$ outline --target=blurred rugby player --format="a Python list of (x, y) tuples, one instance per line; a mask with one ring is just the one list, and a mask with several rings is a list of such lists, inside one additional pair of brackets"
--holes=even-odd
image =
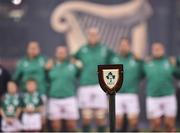
[(46, 69), (49, 70), (48, 74), (49, 76), (50, 88), (48, 96), (49, 96), (49, 119), (51, 120), (51, 124), (54, 131), (62, 131), (62, 119), (66, 121), (67, 132), (68, 131), (72, 132), (77, 130), (77, 121), (79, 118), (78, 106), (75, 95), (76, 95), (75, 91), (76, 87), (76, 82), (78, 70), (75, 65), (71, 63), (68, 57), (68, 51), (66, 47), (64, 46), (60, 46), (56, 48), (56, 56), (55, 60), (49, 60), (47, 64), (46, 65)]
[(171, 63), (170, 59), (165, 56), (165, 49), (162, 43), (158, 42), (154, 42), (156, 43), (153, 43), (151, 51), (152, 55), (152, 59), (147, 61), (144, 65), (144, 70), (147, 81), (147, 97), (146, 102), (147, 114), (147, 118), (149, 119), (152, 130), (153, 131), (160, 131), (161, 119), (162, 121), (161, 117), (164, 116), (163, 122), (164, 122), (166, 129), (166, 131), (175, 131), (175, 122), (177, 111), (177, 103), (175, 93), (175, 89), (173, 85), (173, 76), (175, 72), (175, 68), (174, 64)]
[(130, 43), (128, 39), (129, 38), (122, 38), (119, 45), (119, 52), (117, 55), (113, 57), (111, 63), (114, 64), (123, 64), (124, 68), (124, 79), (122, 87), (118, 94), (116, 96), (116, 125), (117, 131), (123, 131), (123, 126), (124, 114), (127, 114), (129, 126), (129, 131), (138, 131), (138, 117), (140, 110), (137, 92), (138, 90), (140, 81), (142, 77), (142, 61), (135, 56), (131, 51)]
[(98, 83), (97, 72), (97, 66), (100, 64), (105, 64), (109, 63), (109, 59), (110, 59), (112, 55), (112, 51), (105, 46), (100, 42), (100, 37), (98, 31), (98, 29), (94, 27), (90, 27), (92, 28), (89, 28), (87, 33), (87, 37), (88, 43), (83, 46), (80, 49), (76, 54), (75, 57), (77, 60), (81, 61), (82, 65), (80, 76), (80, 86), (78, 90), (78, 97), (82, 115), (83, 131), (87, 131), (86, 132), (90, 131), (90, 126), (93, 119), (95, 118), (95, 122), (97, 126), (97, 130), (102, 132), (105, 131), (106, 126), (106, 121), (107, 103), (107, 99), (106, 95), (101, 89)]

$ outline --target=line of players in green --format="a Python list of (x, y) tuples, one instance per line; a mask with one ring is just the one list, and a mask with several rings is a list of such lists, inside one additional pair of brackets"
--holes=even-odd
[[(2, 131), (17, 131), (21, 130), (28, 131), (41, 131), (46, 122), (49, 118), (53, 131), (61, 131), (62, 127), (62, 120), (66, 120), (67, 131), (77, 131), (77, 120), (79, 120), (79, 110), (80, 108), (82, 131), (91, 131), (92, 120), (97, 127), (97, 132), (106, 131), (107, 125), (106, 114), (107, 116), (107, 97), (98, 84), (97, 73), (97, 65), (102, 64), (124, 64), (124, 81), (121, 89), (116, 96), (116, 131), (122, 131), (123, 120), (124, 114), (127, 114), (129, 128), (129, 131), (138, 131), (138, 118), (140, 111), (138, 95), (139, 84), (144, 78), (147, 80), (146, 95), (147, 93), (146, 103), (147, 117), (150, 122), (150, 127), (152, 131), (159, 131), (160, 129), (161, 121), (163, 121), (167, 131), (175, 131), (175, 121), (177, 110), (177, 106), (175, 94), (175, 89), (173, 85), (173, 77), (180, 78), (180, 58), (170, 58), (165, 55), (165, 49), (162, 43), (156, 42), (152, 44), (150, 59), (143, 60), (132, 52), (130, 42), (127, 38), (122, 38), (117, 49), (118, 53), (115, 53), (100, 42), (100, 37), (96, 28), (92, 27), (87, 31), (87, 44), (83, 45), (73, 57), (69, 55), (67, 47), (63, 46), (58, 46), (55, 51), (55, 57), (48, 60), (40, 54), (40, 48), (38, 43), (34, 41), (30, 42), (27, 47), (27, 55), (19, 60), (11, 81), (7, 85), (8, 92), (6, 93), (1, 101), (1, 114), (3, 118), (2, 127)], [(21, 115), (21, 122), (18, 120)], [(164, 115), (163, 119), (160, 118)], [(17, 83), (19, 87), (15, 84)]]

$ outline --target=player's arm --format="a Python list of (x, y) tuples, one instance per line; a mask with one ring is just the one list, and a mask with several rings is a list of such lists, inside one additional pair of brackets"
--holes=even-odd
[(45, 66), (44, 66), (46, 71), (47, 71), (51, 70), (54, 65), (54, 60), (53, 59), (49, 59), (47, 62), (46, 64), (45, 62)]
[(112, 61), (113, 59), (116, 55), (116, 53), (111, 50), (112, 49), (107, 48), (108, 50), (107, 49), (108, 54), (107, 59), (107, 64), (112, 64)]
[(2, 96), (0, 104), (0, 114), (4, 120), (5, 118), (6, 120), (6, 116), (5, 113), (3, 109), (3, 102), (2, 101), (4, 100), (4, 96)]
[(144, 66), (145, 61), (139, 56), (135, 54), (134, 53), (134, 58), (137, 62), (139, 65), (139, 77), (141, 80), (145, 77)]
[(169, 60), (173, 68), (173, 76), (178, 79), (180, 79), (180, 65), (179, 67), (177, 58), (173, 57), (170, 57)]
[(36, 107), (34, 111), (34, 112), (43, 113), (43, 105)]
[(39, 106), (35, 108), (34, 112), (43, 113), (43, 108), (44, 110), (43, 105), (44, 107), (43, 102), (41, 96), (39, 96), (39, 101), (40, 99), (39, 104)]
[(19, 117), (21, 113), (21, 108), (19, 106), (16, 111), (15, 117), (18, 118), (19, 118)]
[(0, 109), (0, 113), (3, 119), (6, 119), (7, 118), (3, 109), (1, 107)]
[(21, 108), (22, 112), (29, 113), (29, 111), (27, 107), (26, 108), (26, 103), (25, 105), (23, 98), (24, 100), (24, 95), (21, 99)]
[(22, 64), (21, 66), (22, 62), (23, 61), (18, 61), (18, 63), (17, 63), (15, 71), (12, 77), (12, 79), (16, 81), (18, 84), (19, 82), (19, 81), (21, 78), (23, 73), (22, 70)]
[(70, 62), (75, 65), (78, 69), (82, 69), (83, 67), (83, 65), (81, 61), (72, 56), (70, 59)]
[(141, 78), (145, 78), (146, 77), (146, 73), (145, 68), (147, 63), (149, 63), (152, 59), (152, 57), (148, 56), (147, 58), (146, 56), (144, 60), (141, 60), (141, 71), (142, 69), (141, 74)]

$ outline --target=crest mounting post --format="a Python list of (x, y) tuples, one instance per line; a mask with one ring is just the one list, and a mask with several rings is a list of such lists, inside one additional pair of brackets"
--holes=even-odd
[(113, 65), (98, 65), (98, 77), (99, 83), (103, 91), (107, 94), (108, 94), (109, 100), (109, 118), (110, 128), (110, 132), (114, 132), (115, 130), (115, 95), (120, 89), (122, 85), (123, 81), (123, 65), (121, 64), (115, 64)]

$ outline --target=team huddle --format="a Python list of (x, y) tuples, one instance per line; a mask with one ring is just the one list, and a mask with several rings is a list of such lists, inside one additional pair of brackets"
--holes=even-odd
[(47, 60), (40, 52), (39, 44), (34, 40), (28, 43), (26, 56), (18, 61), (16, 69), (12, 76), (12, 81), (9, 81), (7, 85), (7, 92), (1, 100), (1, 104), (2, 128), (3, 131), (41, 131), (47, 126), (47, 120), (49, 120), (51, 125), (52, 131), (61, 131), (63, 126), (62, 122), (65, 120), (67, 131), (77, 131), (77, 121), (81, 118), (81, 127), (83, 132), (92, 131), (92, 123), (95, 123), (97, 132), (102, 132), (107, 131), (107, 122), (106, 118), (108, 110), (107, 105), (107, 96), (101, 89), (98, 82), (97, 71), (97, 65), (102, 64), (124, 64), (124, 79), (122, 87), (116, 96), (116, 132), (123, 131), (124, 115), (125, 113), (127, 115), (128, 125), (128, 131), (138, 131), (138, 120), (140, 109), (138, 94), (139, 85), (143, 79), (147, 79), (146, 90), (146, 111), (147, 117), (150, 122), (150, 127), (152, 131), (160, 131), (161, 123), (162, 121), (166, 127), (166, 131), (176, 131), (175, 123), (177, 110), (177, 106), (175, 93), (175, 89), (173, 83), (173, 78), (180, 78), (180, 58), (169, 58), (165, 56), (165, 49), (162, 43), (156, 42), (152, 44), (151, 52), (151, 56), (144, 60), (135, 54), (131, 49), (130, 41), (126, 38), (121, 38), (117, 52), (117, 54), (101, 43), (97, 28), (91, 27), (93, 28), (88, 29), (87, 36), (88, 42), (79, 49), (75, 55), (69, 55), (67, 46), (58, 46), (55, 51), (55, 57)]

